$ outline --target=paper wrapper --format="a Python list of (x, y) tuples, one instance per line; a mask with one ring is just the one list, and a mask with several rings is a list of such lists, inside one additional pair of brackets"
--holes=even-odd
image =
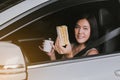
[(58, 35), (60, 39), (60, 44), (61, 42), (62, 46), (66, 46), (69, 42), (68, 29), (66, 25), (61, 25), (63, 26), (58, 26), (56, 27), (57, 31), (57, 35)]

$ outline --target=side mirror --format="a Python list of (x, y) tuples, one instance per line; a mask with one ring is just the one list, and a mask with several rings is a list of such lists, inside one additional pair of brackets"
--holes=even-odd
[(11, 43), (5, 42), (0, 42), (0, 80), (27, 80), (27, 67), (25, 63), (24, 57), (20, 48), (16, 45)]

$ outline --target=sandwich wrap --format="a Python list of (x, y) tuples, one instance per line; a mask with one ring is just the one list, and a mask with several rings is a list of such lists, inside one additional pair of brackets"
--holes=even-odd
[(67, 46), (65, 45), (69, 44), (69, 38), (68, 33), (68, 29), (66, 25), (61, 25), (63, 26), (58, 26), (56, 27), (57, 31), (57, 35), (59, 36), (61, 45), (63, 46)]

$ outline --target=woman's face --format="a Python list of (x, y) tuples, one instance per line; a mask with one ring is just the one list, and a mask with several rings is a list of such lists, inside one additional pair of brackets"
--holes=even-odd
[(77, 41), (79, 44), (83, 44), (89, 39), (91, 30), (90, 25), (87, 19), (82, 19), (78, 20), (78, 21), (76, 25), (74, 31), (75, 29), (75, 37)]

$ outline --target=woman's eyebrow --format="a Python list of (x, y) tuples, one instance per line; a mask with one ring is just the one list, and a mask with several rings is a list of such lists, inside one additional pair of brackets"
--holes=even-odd
[(76, 23), (75, 27), (79, 27), (77, 26), (81, 27), (79, 26), (81, 25), (77, 24)]
[(85, 25), (83, 27), (87, 28), (89, 27)]

